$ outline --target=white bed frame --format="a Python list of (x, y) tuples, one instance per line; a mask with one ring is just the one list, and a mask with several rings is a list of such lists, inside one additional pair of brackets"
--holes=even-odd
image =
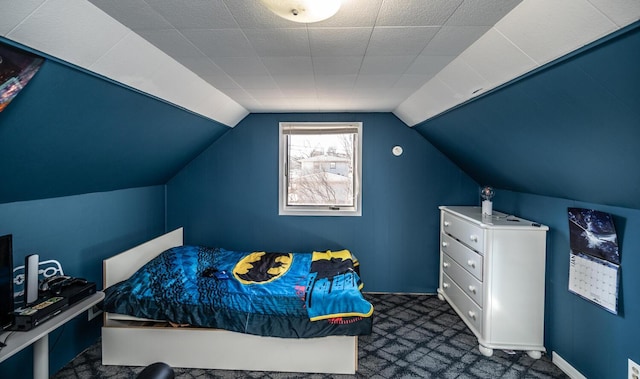
[[(213, 329), (182, 327), (178, 328), (169, 327), (145, 326), (134, 317), (109, 313), (105, 313), (102, 335), (102, 364), (109, 365), (144, 366), (161, 361), (174, 367), (237, 370), (354, 374), (357, 369), (357, 336), (333, 336), (316, 338), (296, 339), (257, 336), (217, 329)], [(179, 228), (164, 235), (103, 261), (104, 288), (128, 278), (140, 267), (165, 250), (183, 244), (183, 229)]]

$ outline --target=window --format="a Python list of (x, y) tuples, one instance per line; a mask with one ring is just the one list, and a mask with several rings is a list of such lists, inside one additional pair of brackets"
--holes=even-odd
[(280, 124), (279, 195), (279, 215), (342, 216), (361, 216), (361, 159), (362, 123), (284, 123)]

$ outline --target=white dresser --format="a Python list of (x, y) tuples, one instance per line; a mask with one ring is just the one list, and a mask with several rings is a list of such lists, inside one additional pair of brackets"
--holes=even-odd
[(538, 359), (544, 351), (544, 307), (546, 239), (547, 226), (495, 211), (492, 216), (482, 216), (481, 207), (441, 206), (440, 265), (440, 278), (438, 296), (442, 301), (446, 299), (478, 338), (480, 353), (491, 357), (493, 349), (524, 350), (534, 359)]

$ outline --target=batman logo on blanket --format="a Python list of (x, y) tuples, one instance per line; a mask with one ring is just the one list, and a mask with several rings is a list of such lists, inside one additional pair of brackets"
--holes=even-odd
[(271, 282), (287, 272), (291, 264), (292, 258), (292, 253), (279, 253), (253, 252), (239, 261), (233, 269), (233, 273), (237, 280), (244, 284), (251, 284), (255, 283), (260, 284)]

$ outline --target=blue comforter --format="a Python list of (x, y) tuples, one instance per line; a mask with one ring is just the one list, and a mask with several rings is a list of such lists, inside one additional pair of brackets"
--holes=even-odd
[(197, 246), (180, 246), (165, 251), (144, 266), (128, 279), (106, 289), (105, 311), (196, 326), (220, 328), (252, 334), (286, 337), (311, 337), (334, 334), (358, 335), (370, 333), (373, 306), (364, 299), (360, 290), (362, 286), (357, 271), (357, 261), (347, 250), (307, 253), (240, 252)]

